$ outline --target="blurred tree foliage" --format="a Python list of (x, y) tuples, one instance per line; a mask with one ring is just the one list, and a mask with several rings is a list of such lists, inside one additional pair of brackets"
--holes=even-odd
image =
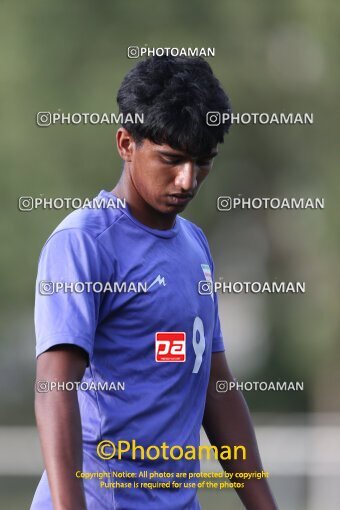
[[(231, 228), (246, 211), (235, 211), (224, 215), (216, 211), (216, 198), (219, 194), (251, 196), (310, 196), (326, 197), (326, 209), (321, 211), (252, 211), (253, 219), (263, 230), (266, 247), (266, 279), (307, 280), (307, 295), (294, 297), (278, 296), (267, 300), (267, 317), (271, 343), (266, 365), (257, 375), (261, 377), (306, 380), (306, 392), (302, 395), (254, 395), (249, 397), (252, 407), (258, 410), (331, 410), (337, 408), (334, 384), (340, 359), (339, 334), (339, 282), (340, 214), (337, 206), (340, 177), (337, 166), (338, 139), (337, 105), (339, 82), (338, 52), (339, 44), (339, 3), (334, 0), (288, 0), (284, 3), (216, 0), (212, 2), (172, 0), (135, 2), (91, 1), (58, 2), (3, 0), (1, 20), (1, 80), (4, 100), (1, 106), (2, 129), (1, 176), (1, 260), (2, 276), (1, 295), (3, 334), (0, 347), (4, 375), (13, 370), (17, 352), (20, 367), (29, 366), (22, 376), (28, 382), (32, 380), (34, 355), (33, 324), (34, 284), (39, 253), (47, 237), (68, 211), (37, 210), (29, 213), (18, 212), (18, 196), (73, 197), (92, 197), (101, 189), (112, 189), (122, 169), (113, 143), (115, 130), (108, 126), (54, 126), (39, 129), (34, 122), (37, 111), (90, 112), (117, 112), (115, 97), (122, 78), (135, 62), (126, 56), (127, 46), (216, 47), (216, 56), (208, 61), (230, 96), (235, 112), (314, 112), (315, 122), (310, 126), (234, 126), (222, 147), (211, 176), (185, 215), (205, 229), (209, 238), (216, 233), (212, 247), (220, 273), (224, 271), (223, 256), (231, 246)], [(32, 391), (30, 386), (7, 401), (8, 416), (21, 422), (32, 415), (30, 411)], [(245, 239), (244, 250), (252, 252), (252, 245)]]

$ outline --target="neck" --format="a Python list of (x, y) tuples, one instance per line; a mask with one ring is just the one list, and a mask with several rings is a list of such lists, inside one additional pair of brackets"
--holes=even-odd
[(132, 180), (125, 168), (120, 179), (112, 191), (113, 194), (118, 198), (125, 199), (133, 216), (140, 222), (148, 227), (160, 230), (166, 230), (170, 229), (174, 226), (176, 218), (176, 214), (167, 214), (161, 213), (149, 205), (141, 196), (136, 189)]

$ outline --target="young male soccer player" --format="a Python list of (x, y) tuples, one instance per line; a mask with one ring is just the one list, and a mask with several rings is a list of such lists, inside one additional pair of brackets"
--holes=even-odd
[[(198, 227), (178, 215), (195, 196), (208, 174), (228, 126), (208, 126), (205, 119), (208, 111), (229, 112), (229, 100), (206, 62), (199, 58), (153, 57), (139, 63), (126, 75), (118, 94), (120, 113), (144, 114), (144, 124), (125, 123), (117, 132), (117, 147), (124, 164), (122, 176), (112, 192), (101, 191), (98, 197), (112, 207), (85, 208), (68, 215), (50, 236), (41, 253), (38, 272), (35, 315), (37, 346), (37, 381), (58, 382), (89, 382), (89, 390), (42, 391), (39, 382), (35, 405), (37, 421), (46, 469), (38, 486), (31, 510), (196, 510), (200, 508), (195, 487), (143, 488), (141, 484), (150, 481), (143, 473), (153, 473), (153, 480), (167, 482), (166, 473), (199, 473), (199, 459), (170, 459), (166, 455), (151, 460), (126, 449), (120, 459), (116, 456), (104, 461), (96, 450), (101, 441), (135, 443), (144, 447), (165, 445), (198, 448), (202, 422), (212, 445), (245, 445), (247, 460), (220, 461), (223, 468), (229, 472), (262, 470), (252, 424), (245, 401), (239, 391), (217, 393), (217, 380), (233, 380), (226, 361), (219, 319), (216, 295), (200, 295), (197, 282), (213, 279), (213, 264), (206, 238)], [(114, 284), (146, 282), (147, 292), (95, 292), (94, 287), (82, 292), (52, 292), (46, 289), (46, 282), (98, 282)], [(276, 506), (266, 480), (250, 480), (237, 492), (247, 510), (274, 510)], [(102, 488), (96, 474), (115, 471), (126, 472), (124, 481), (137, 483), (131, 488)], [(114, 381), (124, 382), (125, 391), (100, 390), (95, 385)], [(118, 199), (126, 199), (126, 209), (111, 206)], [(80, 471), (94, 473), (93, 479), (81, 479)], [(45, 296), (41, 291), (41, 281), (45, 282)]]

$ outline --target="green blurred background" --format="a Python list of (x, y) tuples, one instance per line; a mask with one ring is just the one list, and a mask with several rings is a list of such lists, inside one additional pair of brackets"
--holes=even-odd
[[(339, 35), (340, 7), (336, 0), (234, 1), (164, 0), (160, 2), (68, 1), (57, 2), (4, 0), (1, 5), (1, 84), (3, 88), (1, 144), (1, 267), (2, 271), (1, 300), (0, 386), (1, 408), (0, 437), (0, 508), (20, 510), (29, 507), (42, 467), (33, 414), (34, 351), (35, 345), (33, 315), (35, 278), (39, 253), (48, 235), (70, 210), (38, 210), (27, 212), (18, 211), (18, 196), (47, 197), (93, 197), (102, 189), (111, 190), (120, 174), (121, 164), (114, 146), (114, 126), (94, 125), (36, 127), (35, 116), (38, 111), (89, 112), (117, 112), (115, 97), (122, 78), (137, 60), (127, 59), (128, 46), (171, 47), (216, 47), (216, 56), (207, 59), (232, 100), (234, 112), (314, 112), (314, 125), (235, 125), (222, 146), (211, 175), (197, 198), (183, 215), (204, 228), (214, 256), (216, 277), (229, 281), (306, 281), (306, 295), (226, 294), (220, 296), (220, 314), (229, 361), (238, 380), (304, 381), (304, 392), (244, 392), (256, 424), (263, 459), (281, 509), (298, 510), (338, 509), (340, 465), (339, 410), (339, 270), (340, 234), (338, 148)], [(325, 197), (325, 210), (252, 210), (217, 211), (216, 200), (219, 195), (240, 196), (249, 197)], [(202, 509), (242, 508), (234, 492), (201, 492)]]

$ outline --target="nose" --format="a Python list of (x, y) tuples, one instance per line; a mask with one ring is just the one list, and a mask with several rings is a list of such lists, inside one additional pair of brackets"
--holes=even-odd
[(197, 186), (197, 167), (194, 162), (188, 161), (181, 165), (175, 179), (175, 183), (176, 187), (181, 188), (182, 191), (193, 191)]

